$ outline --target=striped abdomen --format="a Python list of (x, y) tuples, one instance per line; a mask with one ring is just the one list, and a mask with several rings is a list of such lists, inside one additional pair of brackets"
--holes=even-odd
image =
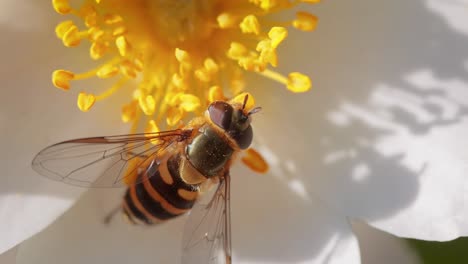
[(140, 183), (134, 185), (128, 188), (123, 201), (123, 210), (125, 215), (127, 215), (130, 221), (135, 223), (139, 221), (148, 224), (153, 224), (176, 217), (190, 210), (192, 207), (198, 195), (198, 185), (193, 185), (185, 183), (181, 177), (180, 172), (180, 163), (181, 155), (176, 154), (167, 159), (163, 160), (159, 165), (155, 161), (148, 167), (147, 171), (138, 177), (143, 177)]

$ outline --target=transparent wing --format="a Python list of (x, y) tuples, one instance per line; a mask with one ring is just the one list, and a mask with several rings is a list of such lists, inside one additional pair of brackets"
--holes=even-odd
[(191, 134), (191, 130), (174, 130), (156, 133), (110, 136), (76, 139), (62, 142), (49, 146), (38, 153), (32, 162), (33, 169), (42, 175), (51, 179), (64, 182), (73, 185), (87, 187), (119, 187), (135, 182), (136, 176), (145, 166), (162, 154), (162, 151), (165, 150), (175, 142), (179, 142), (188, 138)]
[(184, 232), (182, 260), (182, 264), (231, 264), (232, 260), (231, 247), (230, 205), (230, 176), (226, 175), (224, 178), (220, 179), (216, 185), (207, 193), (201, 196), (190, 212)]

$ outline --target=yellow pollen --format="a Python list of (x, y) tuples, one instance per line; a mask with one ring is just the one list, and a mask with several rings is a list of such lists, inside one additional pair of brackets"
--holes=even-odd
[(112, 35), (116, 37), (118, 36), (125, 35), (123, 34), (127, 33), (127, 28), (122, 26), (116, 28), (112, 31)]
[(154, 97), (151, 95), (148, 95), (144, 96), (140, 96), (139, 99), (139, 104), (142, 110), (145, 114), (149, 116), (153, 114), (156, 108), (156, 103)]
[(154, 120), (150, 120), (148, 123), (148, 124), (145, 130), (145, 133), (155, 133), (160, 132), (160, 129), (159, 128)]
[[(147, 136), (151, 136), (155, 134), (153, 133), (157, 133), (161, 131), (154, 120), (150, 120), (147, 125), (145, 129), (145, 133), (147, 133)], [(151, 140), (151, 143), (155, 145), (161, 142), (157, 139), (153, 139), (155, 140)]]
[(286, 38), (288, 33), (285, 27), (274, 27), (269, 31), (268, 35), (272, 42), (271, 46), (274, 48), (275, 48)]
[(96, 72), (96, 76), (100, 78), (109, 78), (114, 76), (118, 74), (119, 73), (119, 69), (115, 66), (113, 65), (107, 64), (103, 66)]
[(128, 104), (124, 105), (122, 108), (122, 115), (121, 117), (123, 122), (126, 123), (135, 120), (136, 116), (138, 103), (135, 101), (133, 101)]
[(264, 10), (268, 11), (269, 10), (275, 6), (275, 0), (249, 0), (249, 2), (251, 2), (257, 5)]
[(93, 60), (97, 60), (103, 57), (108, 50), (109, 50), (109, 46), (108, 43), (105, 43), (93, 42), (90, 48), (90, 56)]
[(110, 25), (116, 24), (122, 22), (123, 20), (121, 16), (114, 14), (109, 14), (105, 16), (104, 19), (105, 24)]
[(62, 38), (63, 44), (67, 47), (74, 47), (79, 45), (81, 41), (82, 35), (84, 33), (79, 32), (78, 27), (74, 25), (73, 25), (68, 28), (68, 30), (63, 34)]
[(181, 63), (190, 63), (190, 58), (188, 52), (178, 48), (176, 48), (175, 51), (175, 56), (177, 60)]
[[(288, 30), (312, 31), (316, 27), (317, 17), (302, 10), (288, 15), (295, 17), (285, 21), (278, 21), (277, 13), (295, 9), (300, 5), (315, 4), (318, 0), (234, 0), (216, 1), (211, 0), (191, 1), (145, 0), (133, 1), (115, 0), (111, 1), (89, 0), (85, 1), (53, 0), (52, 5), (57, 14), (68, 15), (66, 19), (55, 27), (55, 34), (67, 48), (87, 44), (89, 56), (97, 65), (93, 68), (82, 72), (59, 70), (52, 72), (53, 85), (64, 90), (72, 90), (75, 81), (96, 78), (112, 82), (111, 86), (81, 92), (76, 103), (81, 111), (89, 111), (94, 104), (128, 89), (127, 93), (132, 95), (119, 113), (123, 122), (131, 123), (133, 132), (143, 120), (164, 130), (183, 125), (190, 118), (201, 115), (209, 103), (216, 100), (226, 100), (243, 93), (246, 87), (244, 76), (246, 72), (253, 72), (283, 84), (285, 88), (294, 92), (303, 92), (310, 89), (311, 83), (309, 77), (297, 72), (282, 74), (271, 69), (280, 64), (277, 53), (278, 46), (288, 37)], [(247, 107), (253, 107), (250, 98)]]
[(199, 98), (190, 94), (180, 93), (175, 95), (172, 102), (171, 101), (171, 105), (178, 107), (182, 110), (186, 112), (192, 112), (196, 110), (201, 104)]
[(78, 106), (81, 111), (86, 112), (90, 110), (90, 109), (94, 104), (96, 100), (96, 97), (92, 94), (87, 94), (84, 92), (80, 92), (78, 96), (77, 103)]
[(126, 57), (126, 55), (130, 53), (131, 46), (130, 45), (126, 38), (123, 36), (118, 36), (116, 40), (116, 45), (118, 49), (119, 53), (122, 57)]
[(217, 73), (219, 71), (219, 67), (216, 63), (212, 58), (206, 58), (204, 62), (204, 66), (207, 71), (212, 74)]
[(293, 26), (298, 29), (304, 31), (311, 31), (315, 30), (316, 27), (318, 22), (318, 18), (314, 15), (306, 12), (297, 12), (296, 16), (298, 17), (293, 21)]
[(70, 29), (71, 28), (75, 26), (76, 27), (73, 22), (74, 21), (68, 20), (67, 20), (58, 24), (55, 29), (56, 36), (60, 39), (64, 38), (63, 37)]
[(72, 10), (69, 4), (68, 0), (53, 0), (52, 3), (53, 7), (57, 13), (62, 14), (67, 14), (71, 12)]
[(53, 83), (55, 87), (65, 90), (69, 90), (70, 88), (70, 81), (74, 79), (75, 78), (75, 74), (69, 71), (63, 70), (55, 70), (52, 75), (52, 83)]
[(166, 119), (167, 124), (172, 127), (176, 126), (183, 117), (183, 112), (181, 109), (177, 108), (170, 108)]
[(311, 86), (311, 82), (308, 76), (302, 74), (297, 72), (293, 72), (288, 75), (287, 88), (292, 91), (296, 93), (306, 92), (306, 91), (310, 90)]
[(233, 59), (238, 59), (244, 57), (248, 50), (243, 44), (236, 42), (232, 42), (228, 51), (228, 56)]
[(309, 77), (303, 74), (296, 72), (291, 73), (286, 77), (276, 72), (269, 70), (265, 70), (265, 71), (261, 73), (263, 75), (286, 85), (289, 90), (296, 93), (306, 92), (306, 91), (310, 90), (311, 86), (311, 82)]
[(226, 98), (225, 98), (221, 87), (216, 85), (209, 88), (208, 98), (208, 102), (210, 103), (216, 101), (226, 100)]
[(227, 13), (221, 13), (217, 18), (217, 23), (219, 26), (219, 27), (223, 29), (235, 27), (237, 20), (237, 18), (231, 14)]
[(263, 158), (260, 153), (259, 153), (255, 150), (253, 148), (249, 148), (244, 152), (244, 156), (240, 159), (243, 163), (254, 171), (260, 173), (265, 173), (268, 171), (269, 167), (267, 163)]
[(243, 33), (252, 33), (256, 35), (258, 35), (260, 32), (260, 24), (256, 17), (253, 15), (247, 15), (243, 20), (240, 25), (240, 27)]

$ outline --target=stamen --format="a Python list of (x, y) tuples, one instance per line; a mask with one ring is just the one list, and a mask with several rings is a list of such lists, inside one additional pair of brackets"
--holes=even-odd
[(277, 72), (267, 69), (262, 72), (258, 73), (260, 74), (271, 79), (283, 84), (287, 85), (288, 81), (288, 79), (283, 75)]
[[(147, 125), (145, 129), (145, 133), (147, 133), (147, 136), (150, 137), (156, 133), (160, 132), (160, 130), (155, 121), (154, 120), (150, 120)], [(154, 139), (150, 142), (154, 145), (156, 145), (160, 143), (161, 141), (158, 139)]]
[(136, 119), (136, 117), (138, 102), (134, 100), (128, 104), (124, 105), (122, 108), (122, 114), (121, 118), (124, 123), (127, 123)]
[(175, 51), (175, 56), (177, 60), (181, 63), (189, 63), (190, 61), (190, 56), (188, 52), (179, 48), (176, 48)]
[(160, 130), (155, 121), (154, 120), (150, 120), (148, 123), (148, 124), (145, 130), (145, 133), (156, 133), (160, 132)]
[(125, 84), (128, 80), (126, 77), (122, 78), (112, 86), (104, 92), (95, 97), (96, 101), (102, 100), (112, 95), (113, 94)]
[[(165, 120), (169, 127), (181, 124), (184, 117), (191, 113), (200, 114), (208, 103), (215, 100), (226, 100), (225, 91), (228, 97), (242, 93), (245, 86), (244, 75), (245, 71), (256, 72), (282, 83), (291, 91), (302, 92), (310, 89), (311, 84), (307, 76), (293, 72), (286, 77), (269, 69), (278, 65), (277, 48), (288, 35), (287, 27), (293, 27), (300, 30), (309, 31), (315, 28), (317, 21), (316, 17), (306, 12), (297, 12), (295, 20), (286, 22), (276, 22), (267, 16), (293, 7), (301, 3), (315, 3), (319, 0), (296, 0), (290, 1), (250, 0), (244, 5), (222, 5), (210, 6), (210, 2), (189, 1), (181, 8), (170, 1), (127, 1), (124, 7), (107, 4), (100, 0), (84, 1), (77, 10), (70, 6), (69, 0), (52, 0), (53, 7), (59, 14), (71, 14), (82, 20), (82, 24), (69, 19), (56, 26), (55, 33), (68, 48), (89, 40), (89, 56), (94, 60), (105, 58), (112, 58), (93, 69), (77, 74), (70, 71), (60, 70), (53, 73), (52, 81), (56, 87), (65, 90), (70, 90), (70, 80), (81, 80), (93, 77), (103, 79), (115, 77), (119, 80), (112, 86), (97, 95), (82, 92), (79, 96), (78, 105), (84, 111), (88, 111), (96, 101), (103, 100), (116, 93), (128, 80), (133, 79), (137, 84), (133, 90), (133, 97), (122, 109), (121, 117), (124, 122), (132, 122), (132, 129), (135, 129), (140, 116), (144, 115), (158, 124)], [(249, 103), (253, 98), (249, 96), (245, 108), (252, 108)]]
[(219, 86), (213, 86), (209, 88), (208, 97), (208, 102), (212, 102), (220, 100), (225, 100), (225, 98), (221, 87)]
[(145, 96), (140, 96), (138, 101), (141, 108), (144, 113), (149, 116), (153, 114), (155, 110), (156, 106), (154, 97), (151, 95), (147, 95)]
[(52, 3), (53, 7), (57, 13), (62, 14), (62, 15), (70, 13), (72, 10), (72, 9), (69, 4), (69, 1), (67, 0), (53, 0)]
[(55, 87), (65, 90), (69, 90), (70, 88), (70, 81), (74, 79), (75, 78), (75, 74), (73, 72), (64, 70), (55, 70), (52, 75), (52, 83), (53, 83)]
[(66, 32), (70, 30), (70, 28), (74, 26), (76, 27), (73, 21), (69, 20), (65, 20), (67, 21), (63, 21), (56, 26), (55, 30), (56, 36), (60, 39), (62, 39)]
[(236, 26), (237, 21), (237, 17), (229, 13), (224, 12), (217, 16), (217, 22), (219, 27), (223, 29), (232, 28)]
[(301, 2), (306, 3), (315, 4), (320, 3), (321, 0), (301, 0)]
[(86, 112), (90, 110), (90, 109), (94, 104), (96, 100), (96, 97), (92, 94), (87, 94), (84, 92), (80, 92), (78, 96), (77, 103), (78, 106), (81, 111)]
[(297, 72), (293, 72), (288, 75), (288, 77), (286, 77), (277, 72), (268, 69), (264, 71), (259, 73), (260, 74), (274, 80), (279, 82), (287, 86), (287, 88), (293, 92), (298, 93), (305, 92), (311, 89), (311, 82), (308, 76), (305, 75)]
[(306, 12), (297, 12), (296, 14), (297, 18), (292, 23), (294, 27), (300, 30), (305, 31), (311, 31), (315, 30), (316, 27), (318, 22), (318, 18), (316, 16)]
[(256, 35), (259, 35), (261, 30), (259, 21), (258, 20), (254, 15), (247, 15), (239, 25), (243, 33), (252, 33)]
[(63, 34), (62, 39), (62, 41), (65, 47), (74, 47), (79, 45), (81, 41), (81, 40), (84, 36), (83, 32), (79, 32), (78, 27), (77, 27), (73, 25)]
[(250, 148), (245, 151), (244, 150), (244, 155), (241, 159), (241, 161), (251, 169), (256, 172), (261, 173), (265, 173), (268, 171), (269, 167), (267, 163), (263, 158), (260, 153), (253, 149), (254, 148)]
[(172, 127), (176, 126), (183, 117), (183, 112), (182, 110), (178, 108), (173, 107), (168, 110), (166, 121), (167, 124)]
[(271, 46), (274, 48), (278, 47), (279, 44), (287, 37), (288, 33), (286, 28), (282, 27), (274, 27), (269, 31), (268, 36), (272, 42)]
[(126, 57), (126, 55), (130, 54), (131, 50), (131, 46), (130, 44), (124, 36), (121, 36), (117, 37), (115, 42), (116, 46), (118, 49), (119, 53), (122, 57)]
[(204, 62), (204, 66), (207, 71), (211, 74), (214, 74), (218, 72), (219, 71), (219, 67), (217, 63), (211, 58), (206, 58)]
[(112, 77), (118, 74), (119, 73), (119, 69), (115, 66), (110, 64), (106, 64), (100, 68), (96, 73), (96, 76), (103, 79)]
[(96, 68), (89, 71), (77, 74), (75, 74), (73, 80), (79, 80), (88, 79), (95, 76), (100, 69), (100, 67), (98, 68)]
[(137, 77), (137, 73), (139, 72), (138, 66), (128, 60), (123, 60), (120, 64), (120, 72), (125, 76), (131, 79), (133, 79)]
[(311, 86), (311, 81), (309, 77), (303, 74), (297, 72), (293, 72), (288, 75), (288, 77), (287, 88), (292, 91), (296, 93), (306, 92), (306, 91), (310, 90)]
[(175, 96), (173, 101), (171, 104), (175, 106), (177, 106), (182, 110), (186, 112), (192, 112), (196, 110), (201, 104), (200, 100), (198, 97), (191, 94), (181, 93), (180, 93)]
[(239, 59), (243, 57), (248, 51), (248, 50), (243, 44), (236, 42), (231, 42), (230, 45), (230, 47), (227, 53), (228, 57), (232, 58), (233, 59)]
[(109, 44), (106, 42), (103, 43), (99, 42), (93, 42), (90, 48), (90, 56), (93, 60), (97, 60), (101, 58), (105, 55), (105, 53), (109, 51)]

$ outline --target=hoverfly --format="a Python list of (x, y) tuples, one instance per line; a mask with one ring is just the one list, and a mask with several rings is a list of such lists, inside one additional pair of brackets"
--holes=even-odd
[(165, 221), (191, 211), (184, 231), (182, 263), (232, 263), (230, 220), (230, 177), (229, 170), (235, 156), (240, 152), (250, 146), (253, 138), (251, 123), (251, 115), (259, 111), (259, 106), (247, 111), (246, 106), (249, 94), (245, 94), (242, 104), (234, 100), (212, 102), (208, 107), (204, 116), (193, 119), (183, 128), (164, 132), (85, 138), (66, 141), (52, 145), (39, 152), (32, 162), (33, 169), (42, 175), (68, 184), (87, 187), (109, 187), (128, 186), (120, 209), (130, 222), (150, 225)]

